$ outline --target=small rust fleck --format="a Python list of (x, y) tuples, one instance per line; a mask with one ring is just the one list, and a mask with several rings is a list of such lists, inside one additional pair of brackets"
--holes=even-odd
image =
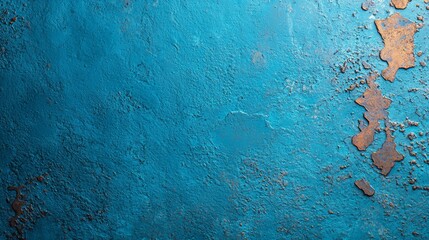
[(398, 152), (397, 152), (396, 148), (396, 144), (394, 141), (394, 137), (393, 137), (390, 129), (387, 123), (389, 121), (385, 121), (386, 125), (387, 125), (385, 130), (386, 134), (386, 139), (382, 146), (383, 147), (371, 155), (374, 165), (381, 169), (381, 173), (385, 176), (387, 176), (397, 161), (402, 161), (404, 158), (404, 156)]
[(355, 83), (355, 84), (350, 85), (347, 89), (347, 91), (353, 91), (357, 86), (358, 88), (358, 84)]
[(40, 176), (36, 177), (36, 178), (38, 182), (43, 182), (44, 181), (44, 177), (43, 176)]
[(417, 25), (413, 22), (403, 17), (398, 13), (397, 13), (384, 20), (376, 20), (375, 23), (378, 30), (384, 41), (385, 47), (381, 50), (380, 55), (381, 59), (388, 62), (388, 66), (382, 73), (383, 78), (389, 81), (393, 82), (399, 68), (407, 69), (415, 66), (414, 47), (414, 35), (417, 30)]
[(11, 25), (16, 22), (17, 18), (16, 16), (12, 18), (11, 19), (9, 23)]
[(371, 0), (365, 0), (367, 1), (363, 2), (361, 6), (362, 10), (367, 11), (370, 7), (374, 5), (374, 2)]
[(341, 73), (345, 73), (347, 69), (347, 62), (346, 60), (340, 68)]
[(355, 102), (360, 105), (364, 107), (367, 111), (364, 115), (365, 119), (368, 121), (368, 125), (365, 127), (360, 125), (361, 132), (356, 135), (352, 138), (352, 142), (360, 151), (366, 150), (367, 147), (372, 144), (376, 130), (380, 127), (379, 120), (386, 120), (388, 115), (386, 109), (391, 105), (391, 100), (384, 97), (375, 82), (375, 80), (378, 76), (378, 74), (374, 73), (367, 78), (367, 83), (369, 87), (364, 93), (362, 97), (358, 98)]
[(417, 137), (414, 132), (412, 132), (408, 134), (407, 137), (409, 140), (413, 140)]
[(405, 9), (410, 1), (411, 0), (391, 0), (392, 5), (397, 9)]
[(406, 121), (406, 122), (408, 126), (419, 126), (419, 122), (409, 120), (408, 118)]
[(374, 189), (370, 184), (369, 182), (364, 179), (359, 179), (361, 180), (356, 180), (354, 184), (361, 190), (362, 190), (363, 193), (368, 196), (373, 196), (375, 194), (375, 190)]
[(365, 70), (366, 69), (371, 69), (371, 65), (369, 64), (365, 61), (363, 61), (362, 64)]
[(412, 189), (415, 190), (420, 190), (429, 191), (429, 186), (412, 186)]

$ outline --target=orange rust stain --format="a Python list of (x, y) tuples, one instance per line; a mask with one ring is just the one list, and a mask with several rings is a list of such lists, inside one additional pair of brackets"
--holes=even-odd
[(389, 125), (388, 121), (385, 121), (386, 125), (387, 125), (385, 130), (386, 134), (386, 139), (381, 148), (377, 151), (371, 155), (373, 161), (375, 166), (376, 166), (380, 169), (382, 174), (385, 176), (387, 176), (395, 164), (395, 162), (400, 161), (404, 159), (404, 156), (399, 153), (396, 149), (396, 143), (394, 142), (394, 138), (392, 135)]
[(379, 74), (373, 73), (367, 79), (367, 83), (369, 87), (364, 93), (362, 97), (358, 98), (355, 102), (364, 107), (368, 111), (364, 113), (364, 118), (368, 121), (368, 125), (362, 128), (360, 133), (356, 135), (352, 138), (352, 142), (358, 149), (362, 151), (366, 149), (374, 140), (375, 131), (380, 127), (379, 121), (387, 119), (388, 114), (386, 110), (391, 104), (391, 100), (384, 98), (375, 81)]
[(391, 0), (391, 4), (397, 9), (405, 9), (410, 1), (411, 0)]
[(375, 194), (375, 190), (374, 189), (367, 180), (363, 179), (359, 179), (361, 180), (356, 180), (354, 184), (361, 190), (362, 190), (363, 193), (368, 196), (373, 196)]
[(381, 59), (388, 62), (388, 66), (382, 73), (383, 78), (389, 81), (393, 82), (399, 68), (407, 69), (415, 66), (414, 45), (414, 35), (417, 30), (417, 25), (413, 22), (403, 17), (398, 13), (396, 13), (384, 20), (376, 20), (375, 23), (378, 30), (383, 39), (385, 46), (381, 51), (380, 54)]

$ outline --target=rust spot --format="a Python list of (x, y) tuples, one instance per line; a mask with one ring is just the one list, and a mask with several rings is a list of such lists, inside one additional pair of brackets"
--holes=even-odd
[[(414, 45), (414, 35), (417, 30), (417, 25), (413, 22), (403, 17), (398, 13), (396, 13), (384, 20), (376, 20), (375, 23), (378, 30), (383, 39), (385, 46), (381, 51), (380, 54), (381, 59), (388, 62), (388, 66), (382, 73), (383, 78), (389, 81), (393, 82), (399, 68), (407, 69), (415, 66)], [(397, 1), (401, 3), (405, 1)]]
[(368, 126), (360, 126), (361, 132), (352, 138), (352, 142), (360, 151), (366, 150), (367, 147), (372, 144), (376, 130), (380, 127), (379, 121), (387, 119), (388, 114), (386, 110), (391, 104), (391, 100), (384, 97), (375, 82), (375, 80), (378, 76), (378, 74), (374, 73), (367, 78), (367, 83), (369, 87), (364, 93), (362, 97), (358, 98), (355, 102), (364, 107), (368, 111), (363, 114), (365, 118), (368, 122)]
[(363, 2), (361, 6), (362, 10), (367, 11), (370, 7), (374, 6), (374, 2), (371, 0), (365, 0), (367, 1)]
[(22, 194), (21, 190), (26, 187), (22, 186), (17, 186), (19, 187), (13, 186), (9, 186), (7, 189), (10, 191), (15, 191), (16, 193), (15, 198), (11, 205), (11, 207), (15, 214), (9, 221), (9, 225), (14, 228), (16, 229), (18, 235), (17, 238), (20, 239), (24, 239), (23, 234), (23, 227), (20, 223), (20, 220), (21, 216), (24, 212), (23, 208), (26, 203), (24, 199), (26, 197)]
[(363, 193), (368, 196), (373, 196), (375, 194), (375, 190), (374, 189), (370, 184), (369, 182), (364, 179), (359, 179), (361, 180), (356, 180), (354, 184), (361, 190), (362, 190)]
[(347, 69), (347, 61), (345, 61), (342, 65), (341, 67), (340, 65), (340, 69), (341, 73), (345, 73)]
[(371, 69), (371, 65), (369, 64), (365, 61), (363, 61), (362, 64), (365, 70), (366, 69)]
[(397, 9), (405, 9), (410, 1), (411, 0), (391, 0), (391, 4)]
[(9, 23), (10, 25), (14, 24), (17, 20), (17, 17), (16, 16), (12, 18), (11, 19)]
[(400, 161), (404, 159), (404, 156), (398, 152), (397, 153), (396, 147), (396, 143), (394, 142), (394, 138), (392, 135), (389, 125), (388, 120), (385, 121), (386, 125), (387, 125), (385, 130), (386, 134), (386, 139), (382, 146), (383, 147), (371, 155), (373, 161), (375, 166), (376, 166), (380, 169), (382, 174), (385, 176), (387, 176), (395, 164), (395, 162)]
[(44, 177), (42, 175), (37, 177), (36, 178), (38, 182), (43, 182), (44, 181)]

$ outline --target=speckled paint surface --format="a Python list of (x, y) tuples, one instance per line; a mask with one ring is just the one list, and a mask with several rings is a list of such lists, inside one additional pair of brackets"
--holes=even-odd
[[(78, 0), (70, 1), (0, 0), (0, 217), (1, 239), (319, 239), (428, 239), (429, 193), (429, 162), (426, 157), (429, 92), (427, 60), (429, 32), (425, 25), (415, 35), (416, 63), (414, 68), (399, 70), (393, 83), (378, 78), (377, 82), (384, 96), (393, 100), (388, 110), (398, 151), (405, 156), (386, 177), (373, 164), (370, 154), (380, 148), (385, 137), (376, 133), (374, 143), (365, 151), (359, 151), (351, 142), (366, 109), (354, 102), (368, 87), (360, 83), (373, 71), (381, 72), (388, 65), (378, 57), (384, 43), (373, 21), (383, 19), (396, 12), (416, 23), (422, 23), (418, 16), (429, 17), (424, 0), (413, 0), (404, 11), (393, 8), (387, 0), (374, 0), (367, 12), (361, 9), (362, 0), (288, 0), (284, 1), (252, 0), (183, 1), (179, 0)], [(17, 194), (9, 187), (22, 185), (24, 202), (20, 235), (9, 223), (15, 214), (12, 207)], [(365, 195), (353, 183), (364, 177), (376, 191), (371, 197)], [(362, 68), (363, 60), (373, 69)]]

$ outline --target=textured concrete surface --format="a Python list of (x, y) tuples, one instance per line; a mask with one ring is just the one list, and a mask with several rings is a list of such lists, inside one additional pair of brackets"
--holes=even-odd
[[(429, 185), (428, 162), (426, 157), (429, 91), (426, 67), (429, 31), (423, 26), (415, 36), (415, 48), (423, 53), (416, 57), (416, 67), (406, 70), (400, 69), (393, 83), (379, 79), (377, 83), (385, 96), (393, 100), (388, 110), (399, 152), (405, 156), (385, 178), (369, 158), (384, 142), (384, 134), (376, 134), (374, 143), (364, 152), (358, 151), (351, 141), (365, 110), (354, 102), (367, 88), (360, 83), (374, 70), (380, 72), (388, 65), (378, 57), (384, 43), (373, 21), (383, 19), (396, 12), (412, 21), (421, 23), (417, 16), (429, 17), (423, 0), (413, 0), (404, 11), (389, 6), (389, 0), (374, 0), (364, 12), (360, 5), (365, 1), (347, 0), (289, 0), (285, 1), (251, 0), (186, 1), (178, 0), (80, 0), (66, 1), (0, 0), (0, 159), (1, 163), (0, 220), (1, 238), (52, 239), (390, 239), (429, 238), (428, 217), (429, 213), (428, 192), (424, 188)], [(366, 196), (353, 183), (362, 178), (368, 180), (376, 193), (371, 197)], [(10, 221), (15, 215), (13, 207), (23, 204), (19, 228), (10, 227)], [(25, 186), (18, 200), (13, 186)], [(364, 60), (373, 70), (363, 67)]]

